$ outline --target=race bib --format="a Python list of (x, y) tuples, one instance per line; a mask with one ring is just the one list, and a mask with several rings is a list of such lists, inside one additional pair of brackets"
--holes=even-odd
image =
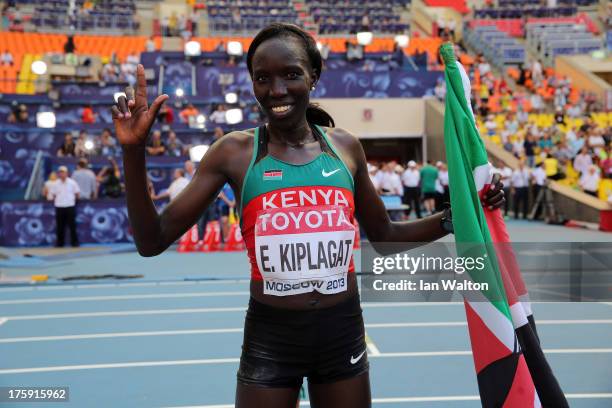
[(264, 210), (258, 213), (255, 225), (255, 250), (257, 263), (264, 281), (264, 294), (282, 296), (306, 293), (316, 291), (326, 294), (338, 293), (347, 290), (347, 274), (352, 255), (355, 235), (355, 226), (350, 222), (347, 207), (328, 205), (321, 206), (276, 208)]

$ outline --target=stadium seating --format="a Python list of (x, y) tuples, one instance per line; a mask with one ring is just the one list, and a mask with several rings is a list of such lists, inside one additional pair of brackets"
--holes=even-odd
[(500, 30), (496, 25), (478, 25), (465, 31), (464, 39), (468, 45), (481, 52), (488, 60), (499, 68), (505, 65), (520, 64), (525, 62), (526, 52), (524, 45), (518, 42), (516, 38), (512, 37), (505, 32)]
[(35, 26), (65, 31), (68, 26), (80, 31), (106, 29), (137, 30), (139, 26), (138, 22), (134, 20), (135, 2), (131, 0), (110, 0), (86, 1), (80, 0), (76, 1), (73, 13), (69, 14), (69, 0), (53, 0), (49, 1), (33, 0), (28, 3), (35, 5), (35, 10), (32, 22)]
[(554, 65), (554, 58), (559, 55), (585, 54), (601, 48), (603, 43), (591, 33), (586, 25), (578, 25), (573, 23), (559, 22), (528, 22), (525, 28), (526, 32), (527, 44), (531, 47), (533, 51), (538, 53), (541, 59), (550, 65)]

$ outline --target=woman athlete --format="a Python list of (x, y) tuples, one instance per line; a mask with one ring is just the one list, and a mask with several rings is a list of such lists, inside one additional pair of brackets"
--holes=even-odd
[[(353, 215), (357, 217), (371, 242), (431, 242), (448, 234), (442, 224), (442, 213), (412, 222), (391, 222), (386, 211), (369, 178), (365, 154), (358, 139), (345, 130), (334, 127), (333, 119), (322, 109), (309, 104), (309, 95), (321, 77), (322, 61), (313, 38), (295, 25), (272, 24), (257, 34), (248, 51), (247, 64), (253, 83), (254, 94), (268, 122), (257, 129), (231, 132), (212, 145), (203, 158), (191, 183), (159, 215), (148, 193), (145, 163), (145, 143), (158, 111), (169, 96), (160, 95), (148, 107), (144, 69), (140, 64), (137, 69), (137, 89), (128, 88), (112, 109), (116, 133), (123, 149), (128, 212), (139, 254), (149, 257), (162, 253), (196, 222), (227, 181), (233, 188), (241, 217), (241, 227), (251, 265), (250, 301), (246, 317), (236, 396), (237, 408), (294, 408), (304, 376), (308, 379), (311, 406), (318, 408), (358, 408), (371, 406), (371, 400), (364, 328), (352, 258), (354, 232)], [(499, 182), (489, 192), (484, 205), (497, 208), (505, 201)]]

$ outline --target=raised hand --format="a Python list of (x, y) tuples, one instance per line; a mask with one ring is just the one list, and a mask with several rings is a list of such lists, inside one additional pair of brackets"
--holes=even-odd
[(135, 92), (131, 86), (125, 89), (126, 97), (123, 96), (119, 97), (117, 104), (111, 108), (113, 121), (115, 127), (117, 139), (121, 145), (141, 145), (145, 143), (150, 130), (162, 105), (169, 97), (165, 94), (159, 95), (149, 107), (148, 107), (145, 75), (143, 65), (138, 64), (137, 69), (137, 88)]
[(503, 188), (504, 187), (499, 174), (495, 174), (491, 182), (491, 188), (484, 194), (483, 201), (485, 206), (492, 210), (494, 209), (501, 208), (504, 204), (506, 200)]

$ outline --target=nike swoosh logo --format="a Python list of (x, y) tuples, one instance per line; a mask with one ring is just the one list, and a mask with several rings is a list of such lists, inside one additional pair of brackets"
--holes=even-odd
[(336, 169), (330, 172), (326, 172), (325, 170), (322, 170), (322, 176), (324, 177), (328, 177), (336, 173), (336, 172), (340, 171), (340, 169)]
[(350, 363), (353, 365), (357, 363), (363, 356), (365, 354), (366, 350), (365, 350), (355, 358), (352, 356), (351, 355)]

